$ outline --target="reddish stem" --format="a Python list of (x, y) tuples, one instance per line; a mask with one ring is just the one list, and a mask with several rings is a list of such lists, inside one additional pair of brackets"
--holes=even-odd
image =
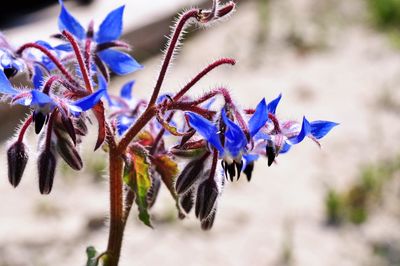
[(200, 80), (211, 71), (217, 67), (222, 65), (225, 64), (235, 65), (236, 61), (234, 59), (228, 58), (222, 58), (209, 65), (205, 68), (199, 73), (188, 83), (173, 97), (173, 100), (176, 101), (178, 100), (185, 94)]
[(46, 82), (43, 88), (43, 93), (48, 94), (49, 94), (51, 88), (54, 82), (59, 81), (63, 81), (63, 79), (61, 77), (57, 76), (51, 76)]
[(183, 30), (185, 25), (190, 18), (194, 18), (198, 15), (199, 11), (198, 9), (191, 9), (183, 14), (179, 19), (174, 31), (171, 39), (169, 43), (159, 75), (150, 100), (149, 102), (149, 106), (154, 105), (156, 101), (158, 96), (169, 65), (172, 58), (178, 42)]
[(52, 54), (48, 49), (36, 43), (27, 43), (22, 46), (16, 51), (16, 54), (21, 55), (22, 55), (23, 51), (29, 48), (37, 49), (47, 56), (56, 66), (66, 78), (68, 81), (77, 86), (77, 82), (76, 82), (68, 71), (59, 60), (59, 59)]
[(31, 114), (23, 124), (20, 130), (20, 132), (18, 136), (18, 140), (17, 141), (21, 143), (23, 142), (23, 139), (26, 132), (28, 128), (32, 122), (33, 121), (33, 117)]
[(83, 58), (81, 51), (77, 42), (73, 35), (68, 32), (64, 30), (62, 33), (67, 39), (70, 43), (73, 49), (79, 65), (85, 84), (86, 90), (93, 93), (93, 89), (90, 81), (90, 77)]

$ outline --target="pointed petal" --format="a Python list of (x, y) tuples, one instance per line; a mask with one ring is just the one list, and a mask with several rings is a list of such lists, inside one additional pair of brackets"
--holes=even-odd
[(78, 107), (81, 108), (82, 111), (86, 111), (90, 109), (99, 102), (102, 96), (106, 93), (106, 89), (100, 89), (93, 93), (74, 102), (73, 105)]
[(203, 117), (195, 113), (191, 112), (187, 112), (186, 114), (189, 120), (190, 126), (193, 128), (203, 137), (214, 147), (219, 151), (220, 155), (222, 155), (224, 151), (219, 138), (218, 131), (217, 127), (211, 122)]
[(289, 141), (291, 145), (300, 143), (305, 137), (311, 133), (311, 126), (308, 120), (304, 117), (303, 118), (302, 126), (301, 130), (297, 136), (289, 139)]
[(71, 45), (72, 44), (66, 43), (65, 44), (61, 44), (54, 47), (55, 50), (58, 50), (66, 52), (71, 52), (73, 49)]
[(255, 112), (250, 119), (248, 125), (251, 138), (252, 137), (265, 125), (268, 120), (267, 104), (266, 103), (265, 99), (262, 99), (258, 105), (257, 106)]
[(60, 31), (66, 30), (79, 39), (84, 39), (86, 34), (85, 30), (81, 24), (73, 17), (65, 7), (62, 0), (58, 0), (61, 6), (61, 11), (58, 20), (58, 26)]
[(124, 75), (138, 70), (143, 68), (143, 66), (141, 65), (134, 59), (129, 55), (123, 52), (111, 49), (106, 49), (106, 50), (99, 52), (98, 55), (102, 61), (109, 66), (112, 71), (118, 75)]
[(276, 112), (277, 107), (281, 99), (282, 95), (283, 94), (278, 94), (280, 95), (269, 103), (268, 104), (268, 112), (270, 113), (275, 114)]
[(135, 81), (133, 80), (128, 82), (121, 88), (120, 95), (121, 97), (128, 100), (132, 99), (132, 89), (135, 83)]
[(122, 33), (122, 26), (123, 24), (122, 19), (125, 6), (122, 6), (110, 12), (101, 24), (97, 33), (96, 40), (97, 43), (102, 43), (111, 41), (119, 39)]
[(19, 91), (13, 88), (10, 82), (7, 78), (3, 71), (0, 70), (0, 93), (4, 94), (15, 95), (19, 93)]
[(280, 154), (283, 154), (288, 152), (292, 146), (293, 145), (291, 145), (285, 141), (282, 146), (280, 150), (279, 151)]
[(226, 129), (225, 136), (225, 148), (227, 148), (230, 152), (233, 157), (236, 157), (243, 148), (247, 145), (247, 141), (246, 137), (241, 128), (228, 118), (226, 115), (225, 109), (223, 109), (222, 112), (222, 116), (223, 120), (227, 127)]
[(118, 133), (121, 137), (125, 132), (125, 131), (129, 129), (130, 126), (134, 123), (136, 119), (125, 116), (121, 116), (117, 118), (117, 127)]
[(35, 65), (34, 68), (34, 74), (32, 78), (32, 81), (35, 89), (40, 90), (43, 84), (43, 77), (44, 79), (42, 68), (37, 65)]
[(316, 139), (320, 139), (326, 135), (327, 134), (328, 134), (331, 129), (339, 124), (334, 122), (318, 120), (319, 121), (315, 121), (311, 122), (311, 132), (312, 136), (316, 138)]

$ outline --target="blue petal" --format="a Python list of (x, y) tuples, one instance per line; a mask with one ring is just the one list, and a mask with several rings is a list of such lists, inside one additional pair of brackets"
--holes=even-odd
[(311, 122), (311, 132), (312, 136), (316, 138), (316, 139), (320, 139), (326, 135), (332, 128), (338, 125), (338, 123), (333, 122), (329, 121), (325, 121), (317, 120), (319, 121), (315, 121)]
[(224, 150), (222, 146), (220, 141), (217, 127), (211, 122), (203, 117), (195, 113), (189, 112), (186, 113), (189, 120), (190, 126), (193, 128), (203, 137), (215, 148), (219, 151), (220, 155), (224, 154)]
[(255, 112), (250, 119), (248, 124), (249, 130), (251, 137), (252, 137), (265, 125), (268, 120), (267, 105), (264, 98), (263, 98), (257, 106)]
[(123, 85), (120, 92), (120, 96), (125, 99), (128, 100), (132, 99), (132, 89), (136, 81), (132, 80)]
[(105, 50), (98, 53), (98, 54), (101, 60), (102, 60), (109, 66), (112, 71), (118, 75), (123, 75), (134, 72), (135, 71), (143, 68), (143, 66), (141, 65), (134, 59), (129, 55), (123, 52), (111, 49), (107, 49)]
[(36, 41), (36, 44), (40, 44), (39, 45), (44, 47), (48, 49), (49, 50), (54, 50), (54, 49), (48, 42), (40, 40)]
[(100, 89), (95, 92), (74, 102), (73, 105), (80, 108), (82, 111), (86, 111), (90, 109), (99, 102), (102, 96), (106, 93), (106, 89)]
[(52, 107), (51, 108), (55, 106), (56, 104), (52, 98), (48, 95), (38, 90), (31, 90), (32, 99), (31, 104), (31, 106), (41, 108), (48, 106)]
[(119, 135), (123, 135), (125, 131), (129, 129), (130, 126), (134, 123), (136, 119), (125, 116), (119, 116), (117, 120), (117, 127), (118, 133)]
[(269, 103), (268, 104), (268, 112), (274, 114), (276, 113), (276, 110), (279, 103), (281, 99), (282, 95), (283, 94), (279, 94), (279, 96), (277, 98), (273, 100)]
[(44, 76), (42, 70), (40, 66), (35, 65), (34, 68), (34, 74), (32, 78), (32, 81), (35, 89), (40, 90), (41, 86), (42, 88)]
[(60, 31), (66, 30), (76, 37), (77, 38), (81, 40), (85, 38), (86, 34), (85, 30), (82, 26), (69, 12), (65, 7), (62, 0), (58, 0), (61, 6), (61, 11), (58, 20), (58, 26)]
[(110, 12), (100, 25), (99, 29), (95, 38), (97, 43), (102, 43), (111, 41), (119, 39), (122, 33), (122, 19), (125, 6), (122, 6)]
[(302, 126), (301, 130), (297, 136), (289, 139), (290, 144), (297, 144), (301, 142), (305, 137), (311, 133), (311, 126), (308, 120), (304, 117), (303, 118)]
[(243, 157), (245, 159), (245, 163), (247, 164), (255, 161), (258, 160), (259, 156), (258, 154), (244, 154)]
[(0, 93), (5, 94), (14, 95), (19, 93), (19, 91), (13, 88), (10, 82), (5, 75), (3, 71), (0, 70)]
[(293, 146), (289, 144), (285, 141), (283, 144), (283, 145), (279, 152), (281, 154), (287, 153), (290, 149), (290, 148)]
[(66, 52), (71, 52), (73, 49), (71, 45), (72, 44), (66, 43), (65, 44), (61, 44), (54, 47), (55, 50), (58, 50)]
[(223, 109), (222, 112), (222, 116), (223, 120), (226, 125), (225, 140), (225, 148), (227, 148), (233, 157), (236, 157), (243, 148), (247, 145), (247, 141), (246, 137), (241, 128), (228, 118), (226, 115), (225, 109)]

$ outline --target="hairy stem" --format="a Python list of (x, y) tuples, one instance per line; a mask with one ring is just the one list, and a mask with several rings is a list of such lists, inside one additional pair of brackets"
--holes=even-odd
[(93, 89), (90, 81), (89, 70), (86, 66), (85, 63), (84, 59), (79, 46), (73, 35), (68, 32), (64, 30), (62, 33), (68, 40), (70, 43), (73, 49), (80, 68), (85, 84), (86, 90), (93, 93)]
[(167, 51), (165, 55), (163, 63), (152, 95), (149, 104), (150, 107), (155, 103), (158, 96), (167, 71), (169, 65), (172, 58), (178, 42), (181, 35), (185, 26), (189, 19), (196, 17), (200, 11), (197, 9), (191, 9), (183, 14), (179, 19), (171, 38)]
[(199, 73), (188, 83), (173, 97), (173, 100), (176, 101), (180, 99), (185, 94), (200, 80), (211, 71), (217, 67), (222, 65), (225, 64), (235, 65), (235, 60), (230, 58), (223, 58), (216, 61), (209, 65), (205, 68)]
[(107, 256), (104, 263), (105, 266), (117, 266), (118, 264), (121, 250), (124, 228), (123, 198), (123, 184), (122, 177), (123, 165), (123, 161), (121, 155), (118, 151), (115, 143), (109, 143), (110, 145), (109, 159), (110, 191), (110, 225), (108, 242), (107, 249)]
[(20, 130), (20, 132), (18, 136), (18, 142), (23, 142), (24, 134), (25, 136), (26, 131), (32, 122), (33, 120), (33, 115), (30, 115), (26, 121), (25, 121)]
[(75, 85), (77, 85), (77, 83), (72, 76), (68, 71), (58, 59), (58, 58), (53, 55), (48, 49), (36, 43), (27, 43), (23, 45), (15, 52), (19, 55), (22, 55), (23, 51), (24, 51), (29, 48), (37, 49), (47, 56), (56, 66), (66, 78), (68, 81)]

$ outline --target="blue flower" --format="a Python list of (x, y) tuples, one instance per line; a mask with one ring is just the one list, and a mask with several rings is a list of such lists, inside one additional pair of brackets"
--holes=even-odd
[[(102, 22), (99, 27), (98, 31), (94, 35), (94, 41), (97, 43), (94, 52), (112, 71), (118, 75), (122, 75), (130, 73), (143, 68), (137, 61), (128, 54), (112, 48), (120, 46), (116, 42), (120, 37), (122, 33), (122, 26), (123, 24), (122, 19), (124, 10), (124, 6), (121, 6), (110, 12)], [(60, 31), (66, 30), (76, 37), (80, 41), (84, 41), (88, 36), (83, 26), (69, 12), (64, 5), (62, 0), (58, 0), (61, 6), (61, 10), (58, 21), (58, 24)], [(63, 46), (59, 49), (70, 50), (67, 46)]]
[(26, 106), (30, 106), (33, 110), (34, 119), (36, 117), (41, 125), (37, 127), (36, 133), (39, 133), (47, 116), (57, 107), (63, 115), (68, 116), (71, 114), (77, 117), (80, 113), (90, 109), (99, 102), (101, 98), (106, 92), (106, 88), (104, 85), (99, 85), (99, 89), (95, 92), (87, 96), (81, 98), (75, 101), (72, 101), (60, 96), (47, 94), (37, 89), (31, 89), (19, 90), (15, 89), (2, 71), (0, 71), (0, 93), (7, 97), (11, 98), (11, 102)]
[(268, 104), (268, 116), (269, 118), (267, 122), (255, 136), (256, 144), (254, 151), (260, 154), (264, 153), (267, 157), (269, 166), (274, 162), (275, 158), (278, 154), (282, 154), (288, 152), (292, 146), (301, 142), (307, 137), (319, 144), (318, 140), (322, 138), (334, 127), (338, 125), (338, 123), (327, 121), (323, 121), (321, 120), (309, 122), (304, 116), (301, 125), (299, 122), (291, 120), (285, 121), (280, 121), (275, 115), (277, 107), (282, 96), (280, 95)]

